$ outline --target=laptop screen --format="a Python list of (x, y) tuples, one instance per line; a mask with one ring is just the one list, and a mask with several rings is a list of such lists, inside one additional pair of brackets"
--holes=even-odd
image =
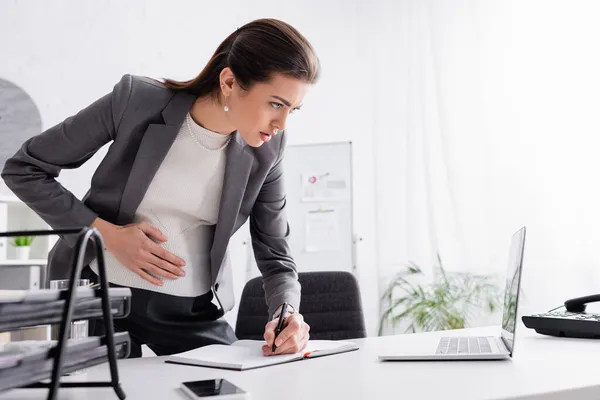
[(514, 344), (515, 327), (517, 320), (517, 316), (519, 292), (523, 259), (525, 236), (526, 229), (523, 227), (513, 235), (511, 242), (508, 263), (508, 268), (506, 278), (506, 284), (504, 298), (502, 324), (502, 336), (504, 343), (512, 356)]

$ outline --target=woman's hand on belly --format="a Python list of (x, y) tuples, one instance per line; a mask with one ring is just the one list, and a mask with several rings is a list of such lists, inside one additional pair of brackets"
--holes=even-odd
[(177, 279), (186, 274), (181, 267), (185, 266), (185, 261), (162, 247), (156, 242), (166, 242), (167, 238), (155, 227), (146, 222), (142, 222), (123, 226), (118, 226), (97, 218), (92, 225), (97, 228), (104, 240), (106, 247), (119, 262), (145, 280), (160, 287), (164, 284), (160, 278)]

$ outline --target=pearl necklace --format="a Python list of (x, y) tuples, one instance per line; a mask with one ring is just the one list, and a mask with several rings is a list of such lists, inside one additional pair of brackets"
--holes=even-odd
[(191, 115), (188, 113), (186, 116), (185, 121), (188, 132), (202, 148), (208, 151), (214, 152), (215, 151), (219, 151), (225, 148), (229, 143), (231, 139), (231, 135), (229, 135), (229, 136), (225, 143), (221, 146), (215, 149), (207, 147), (201, 142), (193, 130), (190, 123)]

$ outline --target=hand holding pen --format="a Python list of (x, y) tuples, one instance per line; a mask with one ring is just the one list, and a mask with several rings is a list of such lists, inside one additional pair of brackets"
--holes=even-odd
[(302, 315), (296, 312), (290, 314), (288, 311), (288, 303), (283, 303), (278, 317), (267, 323), (265, 330), (264, 338), (267, 343), (263, 347), (263, 354), (266, 356), (270, 355), (291, 354), (299, 352), (305, 348), (309, 339), (309, 325), (304, 322)]

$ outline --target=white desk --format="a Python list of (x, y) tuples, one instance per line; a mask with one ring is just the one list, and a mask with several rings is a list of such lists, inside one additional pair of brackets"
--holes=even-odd
[[(373, 399), (550, 399), (589, 400), (600, 399), (600, 341), (545, 337), (520, 325), (517, 329), (517, 339), (514, 357), (511, 361), (379, 362), (376, 357), (381, 349), (393, 347), (397, 342), (419, 340), (425, 335), (494, 334), (496, 329), (483, 328), (412, 335), (391, 336), (357, 340), (361, 348), (353, 352), (241, 372), (163, 363), (164, 357), (145, 358), (119, 361), (120, 378), (128, 399), (187, 399), (177, 388), (182, 381), (224, 377), (251, 393), (252, 400)], [(92, 399), (117, 399), (111, 389), (83, 389), (61, 388), (58, 398), (71, 400)], [(44, 399), (47, 394), (46, 390), (30, 389), (17, 389), (0, 396), (0, 400), (15, 399)], [(87, 373), (66, 379), (72, 380), (79, 379), (97, 380), (109, 378), (108, 365), (104, 364), (90, 369)]]

